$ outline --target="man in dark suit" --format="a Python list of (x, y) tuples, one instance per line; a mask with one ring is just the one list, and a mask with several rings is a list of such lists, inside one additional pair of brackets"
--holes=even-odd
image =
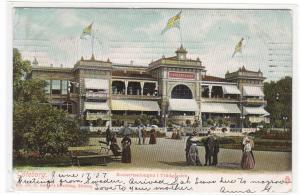
[(211, 166), (212, 164), (212, 158), (214, 150), (214, 143), (213, 136), (210, 135), (210, 130), (208, 133), (208, 137), (204, 140), (205, 154), (205, 162), (204, 166), (208, 166), (207, 165)]
[(212, 165), (216, 166), (218, 164), (218, 160), (219, 146), (219, 139), (216, 137), (214, 137), (214, 141), (213, 156), (213, 160)]

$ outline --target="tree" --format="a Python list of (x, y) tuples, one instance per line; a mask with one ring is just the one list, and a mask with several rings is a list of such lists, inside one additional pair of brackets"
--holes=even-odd
[(191, 124), (191, 120), (187, 119), (185, 123), (186, 123), (187, 126), (190, 126)]
[(46, 98), (44, 92), (45, 82), (43, 81), (30, 78), (31, 69), (29, 61), (23, 61), (21, 55), (17, 49), (13, 49), (13, 54), (13, 107), (13, 148), (17, 151), (21, 149), (39, 152), (41, 156), (45, 155), (46, 153), (57, 154), (61, 154), (66, 152), (68, 146), (81, 144), (87, 140), (86, 132), (79, 131), (78, 121), (73, 119), (68, 118), (67, 112), (55, 108), (46, 102)]
[(150, 124), (149, 123), (149, 119), (147, 115), (144, 114), (140, 116), (141, 123), (144, 125)]
[(200, 124), (198, 120), (195, 120), (192, 126), (195, 127), (199, 127)]
[(288, 117), (287, 124), (291, 124), (292, 120), (292, 78), (290, 77), (286, 77), (276, 82), (273, 81), (264, 83), (264, 89), (265, 99), (267, 100), (267, 104), (266, 109), (270, 114), (271, 119), (271, 123), (276, 125), (277, 126), (283, 127), (283, 123), (279, 122), (275, 122), (278, 120), (284, 120), (282, 119), (283, 115)]
[(142, 125), (141, 124), (141, 120), (142, 119), (139, 118), (135, 119), (134, 124), (136, 126)]
[(99, 118), (95, 121), (95, 125), (98, 126), (102, 126), (103, 124), (103, 120), (100, 118)]
[(150, 125), (158, 125), (159, 124), (159, 120), (156, 118), (152, 118), (150, 123), (152, 124)]
[(85, 143), (87, 139), (86, 133), (80, 130), (77, 122), (68, 118), (66, 112), (58, 109), (48, 104), (41, 104), (38, 102), (16, 102), (14, 105), (14, 120), (13, 127), (14, 131), (13, 135), (14, 143), (14, 149), (16, 150), (23, 149), (31, 151), (37, 151), (43, 157), (46, 153), (57, 154), (62, 154), (66, 152), (69, 146), (73, 146), (80, 145)]
[(208, 119), (207, 122), (208, 125), (214, 125), (214, 121), (212, 119)]
[(44, 92), (44, 88), (47, 84), (45, 82), (37, 79), (30, 79), (31, 68), (30, 63), (29, 61), (23, 61), (21, 55), (17, 49), (13, 49), (13, 97), (14, 101), (35, 101), (46, 102), (46, 100)]

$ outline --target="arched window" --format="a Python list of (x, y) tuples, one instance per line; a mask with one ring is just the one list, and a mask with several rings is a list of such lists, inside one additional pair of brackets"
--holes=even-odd
[(178, 85), (174, 87), (171, 93), (171, 98), (176, 99), (192, 99), (193, 97), (191, 90), (185, 85)]

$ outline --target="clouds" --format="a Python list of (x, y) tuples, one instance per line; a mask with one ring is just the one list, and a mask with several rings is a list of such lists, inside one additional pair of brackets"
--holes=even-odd
[[(91, 40), (80, 40), (79, 37), (84, 27), (93, 22), (94, 33), (97, 38), (94, 44), (95, 58), (106, 60), (107, 58), (116, 63), (128, 63), (132, 60), (138, 65), (146, 65), (162, 56), (173, 56), (175, 51), (180, 45), (181, 39), (179, 30), (175, 28), (168, 31), (163, 35), (159, 34), (165, 26), (169, 18), (178, 13), (179, 9), (97, 9), (33, 8), (17, 8), (14, 23), (14, 40), (43, 39), (48, 40), (48, 51), (42, 51), (47, 57), (48, 63), (64, 64), (71, 67), (80, 57), (91, 58)], [(290, 44), (292, 39), (292, 19), (289, 10), (217, 10), (183, 9), (182, 13), (181, 24), (182, 41), (190, 57), (200, 57), (203, 63), (207, 68), (209, 74), (217, 76), (223, 76), (227, 70), (232, 71), (243, 65), (252, 70), (262, 69), (265, 75), (272, 77), (269, 72), (270, 42), (285, 42)], [(243, 55), (231, 58), (234, 47), (241, 37), (246, 38), (246, 46), (243, 51)], [(23, 47), (25, 52), (30, 53), (30, 47)], [(19, 41), (15, 46), (22, 46)], [(275, 78), (281, 77), (283, 73)], [(289, 68), (291, 73), (290, 61)]]

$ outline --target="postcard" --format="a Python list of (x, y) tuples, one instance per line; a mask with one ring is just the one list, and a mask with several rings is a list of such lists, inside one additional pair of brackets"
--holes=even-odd
[(292, 101), (293, 35), (293, 23), (294, 11), (292, 7), (246, 8), (214, 7), (168, 6), (156, 7), (139, 4), (138, 8), (130, 5), (95, 4), (91, 6), (71, 6), (23, 5), (11, 4), (13, 42), (11, 48), (13, 55), (12, 63), (13, 75), (13, 129), (12, 172), (11, 191), (65, 192), (170, 192), (257, 193), (272, 193), (291, 192), (293, 188), (292, 167)]

